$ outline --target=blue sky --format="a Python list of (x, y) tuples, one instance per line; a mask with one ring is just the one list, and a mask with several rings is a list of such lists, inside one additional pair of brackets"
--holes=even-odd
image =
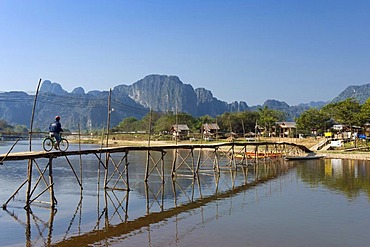
[(203, 87), (211, 91), (216, 98), (229, 102), (244, 101), (249, 105), (261, 104), (269, 98), (284, 101), (291, 105), (313, 101), (329, 101), (350, 85), (362, 85), (370, 82), (370, 1), (315, 0), (309, 1), (218, 0), (186, 1), (143, 1), (137, 0), (123, 1), (84, 1), (0, 0), (0, 91), (20, 90), (29, 92), (35, 91), (39, 79), (56, 82), (69, 92), (80, 86), (87, 90), (107, 90), (121, 84), (130, 85), (150, 74), (177, 75), (184, 84), (191, 84), (194, 88)]

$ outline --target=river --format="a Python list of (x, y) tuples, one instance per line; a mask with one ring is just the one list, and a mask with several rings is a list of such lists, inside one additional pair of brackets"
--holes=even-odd
[[(129, 246), (272, 246), (370, 246), (370, 161), (361, 161), (334, 159), (327, 159), (304, 161), (279, 161), (285, 168), (278, 167), (270, 164), (260, 166), (267, 170), (279, 171), (255, 183), (251, 174), (247, 177), (241, 172), (222, 171), (219, 177), (210, 173), (202, 174), (195, 180), (188, 177), (180, 177), (173, 181), (168, 175), (163, 185), (159, 175), (153, 175), (146, 184), (143, 180), (146, 156), (146, 152), (132, 152), (129, 157), (130, 191), (105, 191), (99, 186), (98, 173), (99, 164), (95, 156), (86, 155), (82, 157), (83, 170), (82, 191), (67, 162), (62, 157), (55, 159), (54, 166), (55, 195), (58, 203), (54, 211), (46, 205), (33, 203), (29, 212), (23, 209), (25, 201), (25, 190), (20, 190), (14, 201), (10, 201), (6, 210), (0, 210), (0, 246)], [(27, 161), (9, 161), (0, 166), (0, 204), (4, 203), (27, 177)], [(29, 143), (22, 140), (13, 151), (26, 151)], [(1, 142), (0, 153), (6, 153), (11, 146), (12, 142)], [(41, 143), (36, 141), (32, 149), (41, 151)], [(79, 163), (79, 156), (70, 156), (71, 163)], [(83, 145), (82, 149), (96, 147), (92, 145)], [(70, 149), (77, 149), (77, 145), (71, 145)], [(39, 161), (41, 168), (44, 161)], [(167, 166), (166, 171), (171, 169)]]

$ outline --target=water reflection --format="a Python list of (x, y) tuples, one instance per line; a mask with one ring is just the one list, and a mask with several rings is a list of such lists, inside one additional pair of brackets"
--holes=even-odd
[[(70, 166), (77, 166), (73, 161), (69, 162), (59, 159), (54, 169), (56, 194), (59, 200), (58, 211), (37, 204), (27, 211), (17, 207), (5, 211), (8, 217), (0, 215), (3, 227), (7, 221), (11, 229), (3, 230), (10, 234), (17, 227), (23, 229), (16, 239), (7, 240), (0, 232), (0, 245), (14, 245), (24, 241), (27, 246), (47, 246), (51, 245), (70, 246), (93, 244), (98, 245), (121, 245), (123, 240), (133, 244), (130, 239), (135, 235), (135, 242), (142, 238), (139, 242), (151, 246), (162, 242), (161, 236), (167, 231), (173, 234), (170, 241), (166, 240), (166, 245), (185, 245), (188, 236), (226, 215), (230, 216), (247, 207), (251, 210), (251, 202), (256, 205), (263, 204), (264, 199), (280, 195), (285, 190), (290, 190), (284, 184), (290, 182), (298, 184), (298, 180), (315, 188), (325, 188), (345, 195), (351, 200), (365, 193), (369, 199), (369, 163), (364, 161), (332, 160), (315, 160), (300, 162), (287, 162), (281, 159), (236, 166), (229, 170), (226, 164), (221, 173), (200, 172), (198, 176), (178, 176), (173, 178), (171, 174), (153, 173), (148, 181), (144, 182), (146, 155), (134, 155), (130, 157), (131, 165), (126, 167), (119, 161), (123, 158), (112, 156), (115, 166), (112, 171), (116, 176), (109, 178), (114, 188), (126, 187), (122, 178), (128, 170), (130, 174), (130, 190), (103, 190), (101, 181), (105, 178), (99, 175), (99, 163), (93, 158), (85, 157), (84, 170), (83, 190), (81, 190), (76, 174), (71, 171)], [(255, 219), (250, 214), (247, 219), (240, 216), (243, 225), (249, 223), (257, 225), (265, 223), (273, 225), (268, 217)], [(0, 174), (0, 180), (10, 182), (22, 171), (26, 172), (24, 167), (20, 167), (6, 174)], [(269, 206), (265, 214), (275, 211), (281, 201), (277, 200)], [(223, 243), (219, 237), (215, 237), (219, 245), (242, 246), (240, 242)], [(291, 210), (297, 207), (288, 206), (284, 216), (289, 221)], [(217, 228), (216, 234), (225, 233), (221, 226), (212, 226)], [(38, 162), (39, 170), (43, 173), (43, 166), (46, 162)], [(224, 228), (233, 227), (230, 221)], [(257, 228), (247, 228), (252, 233)], [(122, 186), (116, 186), (120, 180)], [(20, 232), (17, 228), (13, 234)], [(209, 239), (207, 245), (214, 241)], [(296, 168), (292, 174), (292, 167)], [(295, 198), (288, 198), (294, 202)]]
[[(151, 177), (150, 182), (143, 182), (143, 166), (130, 166), (130, 173), (134, 175), (130, 178), (131, 190), (114, 190), (101, 188), (100, 182), (98, 184), (97, 194), (94, 194), (93, 177), (97, 177), (96, 165), (84, 167), (84, 172), (91, 175), (84, 178), (83, 191), (75, 171), (70, 169), (73, 162), (63, 162), (61, 158), (55, 170), (55, 188), (59, 198), (58, 210), (60, 217), (55, 218), (57, 210), (46, 208), (40, 204), (36, 204), (26, 211), (15, 208), (13, 212), (6, 210), (9, 216), (26, 228), (25, 241), (27, 246), (47, 246), (51, 244), (70, 245), (82, 245), (86, 243), (94, 243), (106, 238), (111, 238), (134, 231), (143, 227), (147, 227), (184, 212), (202, 207), (219, 199), (232, 197), (235, 193), (239, 193), (275, 177), (288, 170), (289, 165), (282, 160), (274, 162), (266, 162), (256, 165), (256, 164), (227, 172), (209, 174), (200, 174), (195, 177), (182, 176), (173, 178), (168, 174), (163, 182), (160, 174)], [(49, 164), (46, 160), (36, 165), (39, 174), (43, 175)], [(92, 205), (96, 205), (95, 221), (91, 213)], [(24, 219), (18, 216), (24, 214)], [(50, 210), (49, 215), (44, 212)], [(104, 177), (98, 178), (99, 181)]]
[[(25, 210), (25, 218), (21, 217), (14, 212), (4, 209), (8, 214), (12, 218), (24, 228), (25, 232), (25, 240), (26, 246), (50, 246), (52, 242), (52, 237), (54, 218), (57, 212), (57, 209), (50, 208), (50, 213), (48, 218), (44, 218), (40, 217), (34, 213), (31, 209)], [(38, 240), (32, 240), (36, 238)]]
[(320, 161), (312, 161), (303, 166), (298, 166), (297, 171), (302, 180), (314, 187), (323, 186), (329, 189), (345, 195), (349, 199), (355, 198), (361, 193), (365, 193), (370, 199), (370, 167), (368, 162), (359, 160), (326, 159), (325, 159)]

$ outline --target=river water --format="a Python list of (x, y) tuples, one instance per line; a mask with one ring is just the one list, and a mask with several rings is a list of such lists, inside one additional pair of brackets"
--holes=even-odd
[[(0, 210), (0, 246), (152, 246), (341, 246), (370, 246), (370, 163), (365, 161), (356, 161), (333, 159), (288, 162), (283, 160), (261, 163), (257, 167), (252, 165), (246, 175), (239, 167), (237, 173), (224, 170), (217, 176), (209, 172), (202, 172), (197, 179), (181, 175), (174, 180), (169, 176), (172, 158), (165, 161), (165, 184), (156, 169), (145, 184), (144, 180), (146, 152), (131, 152), (129, 156), (129, 178), (130, 190), (102, 190), (103, 172), (95, 155), (86, 155), (81, 157), (83, 191), (64, 156), (55, 159), (53, 165), (55, 197), (58, 203), (54, 211), (44, 204), (35, 202), (27, 212), (23, 207), (25, 203), (25, 188), (21, 188), (14, 200), (9, 201), (6, 210)], [(5, 203), (27, 177), (27, 161), (9, 161), (0, 166), (0, 204)], [(80, 156), (70, 156), (70, 161), (76, 172), (78, 178), (80, 175)], [(28, 142), (19, 142), (13, 152), (28, 150)], [(6, 153), (13, 143), (1, 142), (0, 153)], [(48, 161), (40, 159), (36, 162), (41, 171)], [(32, 149), (41, 151), (41, 143), (36, 141)], [(122, 154), (115, 154), (112, 158), (119, 164)], [(40, 193), (43, 189), (41, 180), (34, 194)], [(37, 199), (48, 201), (49, 194), (45, 193)], [(82, 145), (82, 149), (96, 148), (92, 145)], [(38, 171), (34, 167), (34, 181), (38, 175)], [(71, 145), (70, 150), (77, 149), (77, 145)], [(117, 187), (124, 187), (124, 183), (117, 183)], [(102, 172), (99, 179), (99, 166)]]

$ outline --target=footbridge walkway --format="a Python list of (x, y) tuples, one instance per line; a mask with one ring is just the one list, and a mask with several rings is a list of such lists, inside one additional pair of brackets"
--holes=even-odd
[[(152, 146), (126, 146), (99, 148), (95, 149), (62, 152), (58, 151), (48, 152), (41, 151), (9, 153), (0, 155), (0, 164), (7, 162), (10, 166), (12, 161), (16, 161), (23, 160), (27, 162), (27, 176), (17, 189), (2, 206), (5, 210), (9, 203), (19, 192), (24, 187), (26, 187), (25, 206), (27, 210), (33, 202), (45, 203), (54, 208), (58, 202), (55, 195), (53, 173), (53, 160), (59, 157), (64, 157), (72, 171), (81, 190), (83, 189), (82, 181), (83, 173), (82, 164), (84, 155), (92, 155), (96, 157), (99, 165), (99, 171), (102, 166), (103, 171), (104, 189), (119, 190), (130, 190), (130, 176), (128, 167), (136, 164), (130, 164), (129, 153), (135, 151), (139, 151), (146, 152), (147, 156), (145, 167), (144, 181), (147, 182), (153, 174), (160, 177), (164, 183), (165, 174), (169, 175), (175, 178), (179, 176), (184, 176), (197, 177), (199, 173), (219, 173), (223, 170), (234, 171), (241, 169), (245, 170), (252, 165), (257, 165), (263, 160), (269, 160), (290, 155), (300, 155), (311, 151), (304, 146), (293, 143), (283, 142), (257, 142), (233, 143), (197, 144), (187, 144)], [(49, 201), (37, 201), (39, 197), (49, 191)], [(72, 164), (70, 156), (80, 155), (79, 164)], [(35, 191), (39, 191), (42, 185), (44, 187), (39, 194), (35, 195)], [(44, 167), (39, 160), (47, 160)], [(165, 165), (165, 161), (171, 160), (171, 165)], [(170, 170), (165, 171), (165, 167), (171, 167)]]

